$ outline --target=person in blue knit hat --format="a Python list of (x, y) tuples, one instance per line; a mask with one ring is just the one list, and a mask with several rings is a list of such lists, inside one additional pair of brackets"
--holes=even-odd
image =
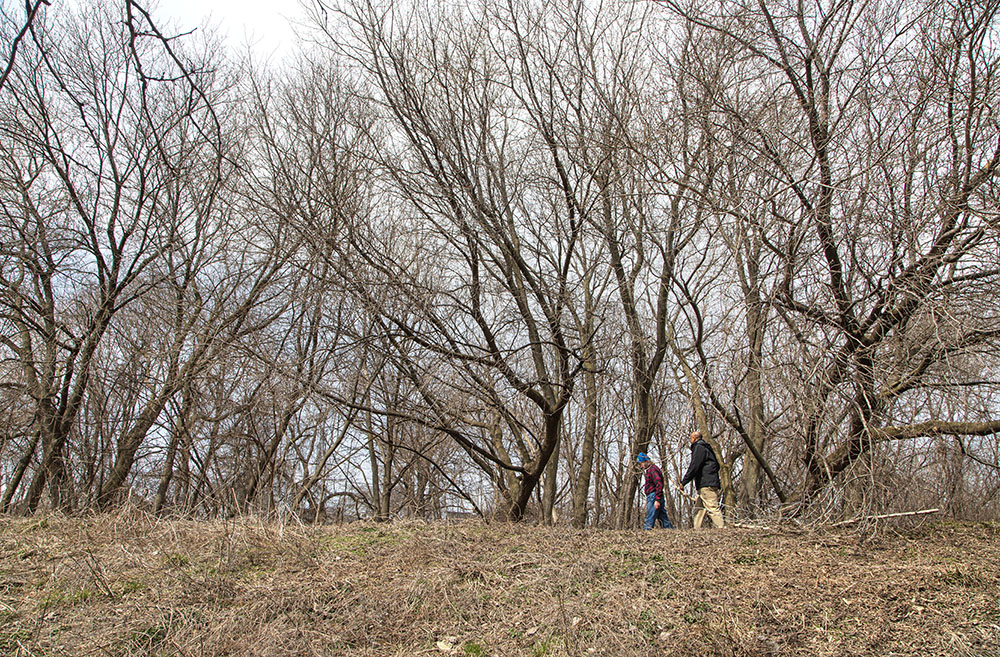
[(645, 480), (644, 491), (646, 495), (646, 511), (644, 525), (644, 530), (649, 530), (656, 526), (658, 520), (662, 528), (674, 528), (665, 510), (664, 489), (664, 479), (661, 469), (653, 463), (646, 453), (640, 452), (637, 457), (637, 461), (640, 467), (644, 468), (645, 474)]

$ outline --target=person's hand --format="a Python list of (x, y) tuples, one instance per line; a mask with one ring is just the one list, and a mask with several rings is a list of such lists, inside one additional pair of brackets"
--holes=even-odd
[(654, 504), (654, 508), (658, 510), (658, 508), (659, 510), (661, 505), (659, 501), (655, 501)]

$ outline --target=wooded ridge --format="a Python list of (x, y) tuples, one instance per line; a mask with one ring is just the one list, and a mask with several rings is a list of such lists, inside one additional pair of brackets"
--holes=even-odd
[[(700, 430), (718, 458), (725, 513), (731, 522), (778, 516), (815, 524), (936, 507), (951, 519), (988, 520), (1000, 517), (1000, 153), (997, 3), (968, 0), (801, 1), (460, 0), (416, 6), (384, 0), (310, 0), (301, 42), (285, 62), (270, 65), (225, 49), (210, 29), (171, 23), (139, 0), (37, 1), (0, 14), (0, 514), (106, 511), (128, 502), (157, 514), (205, 519), (250, 514), (285, 520), (498, 518), (587, 527), (632, 528), (642, 515), (638, 453), (648, 453), (673, 480), (688, 467), (687, 435)], [(677, 525), (689, 523), (691, 499), (670, 488), (664, 504)]]

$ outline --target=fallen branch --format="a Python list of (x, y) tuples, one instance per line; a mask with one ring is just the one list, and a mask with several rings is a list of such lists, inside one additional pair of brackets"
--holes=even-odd
[(934, 508), (917, 511), (896, 513), (874, 516), (864, 516), (849, 520), (837, 522), (832, 524), (833, 527), (848, 525), (867, 520), (879, 520), (891, 518), (903, 517), (921, 515), (925, 515), (939, 512), (940, 508)]
[(761, 530), (770, 531), (774, 529), (772, 526), (746, 523), (739, 522), (730, 523), (730, 524), (726, 526), (743, 529)]

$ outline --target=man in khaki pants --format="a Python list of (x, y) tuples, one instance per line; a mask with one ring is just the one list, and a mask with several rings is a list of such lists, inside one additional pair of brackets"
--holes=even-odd
[(711, 519), (713, 526), (719, 528), (724, 528), (724, 521), (719, 505), (719, 495), (721, 484), (719, 476), (719, 466), (718, 461), (711, 447), (703, 438), (701, 432), (695, 431), (690, 436), (690, 446), (692, 453), (692, 459), (688, 469), (681, 482), (682, 487), (693, 479), (698, 492), (694, 522), (694, 529), (700, 529), (707, 513)]

